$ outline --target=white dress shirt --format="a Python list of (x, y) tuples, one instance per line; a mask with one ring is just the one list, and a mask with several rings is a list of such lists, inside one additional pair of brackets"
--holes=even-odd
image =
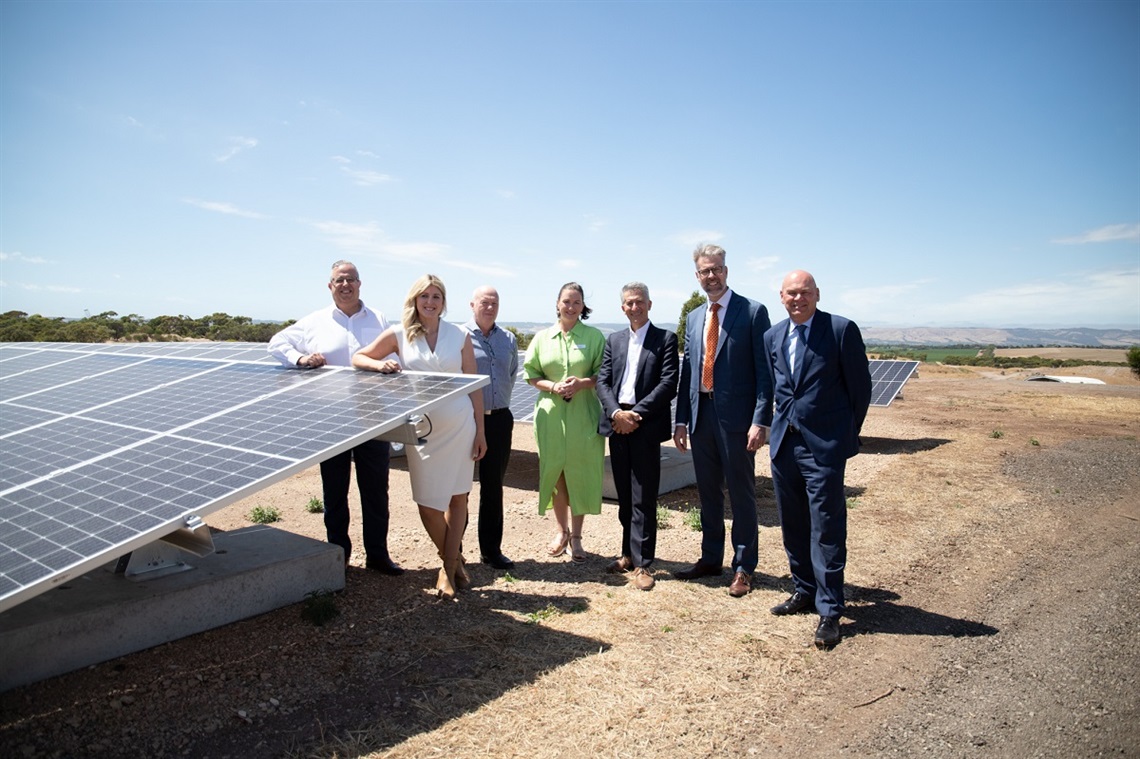
[(625, 371), (621, 385), (618, 389), (617, 398), (619, 404), (636, 405), (636, 389), (637, 369), (650, 322), (648, 321), (637, 330), (630, 329), (627, 351)]
[(314, 312), (274, 335), (268, 346), (268, 352), (285, 365), (296, 366), (299, 359), (306, 355), (321, 353), (329, 366), (351, 366), (352, 355), (375, 340), (389, 325), (383, 314), (370, 310), (361, 301), (361, 308), (350, 317), (334, 305)]

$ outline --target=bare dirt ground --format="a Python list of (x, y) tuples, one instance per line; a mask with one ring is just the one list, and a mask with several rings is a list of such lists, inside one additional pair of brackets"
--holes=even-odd
[[(1111, 382), (1105, 386), (1034, 384), (1005, 375), (924, 365), (893, 406), (869, 412), (862, 453), (849, 463), (848, 611), (839, 647), (824, 653), (810, 646), (815, 617), (776, 618), (767, 611), (790, 591), (764, 449), (757, 463), (762, 559), (751, 594), (740, 600), (726, 595), (728, 577), (685, 583), (669, 574), (698, 557), (699, 537), (683, 520), (696, 498), (693, 487), (660, 498), (670, 515), (659, 537), (656, 590), (643, 594), (603, 571), (620, 544), (615, 504), (586, 523), (584, 543), (592, 555), (584, 566), (545, 556), (551, 525), (536, 514), (537, 461), (529, 426), (518, 425), (509, 479), (505, 552), (518, 562), (510, 574), (471, 564), (475, 587), (449, 603), (429, 595), (437, 563), (410, 501), (406, 471), (398, 459), (392, 474), (392, 553), (410, 571), (396, 579), (361, 569), (363, 556), (353, 556), (336, 619), (320, 628), (303, 621), (298, 605), (0, 695), (0, 755), (20, 757), (167, 757), (814, 756), (1061, 757), (1140, 756), (1140, 606), (1140, 382), (1108, 367), (1082, 367), (1079, 373)], [(314, 468), (210, 517), (216, 529), (242, 528), (253, 505), (274, 505), (283, 513), (279, 528), (323, 538), (321, 519), (303, 507), (321, 488)]]

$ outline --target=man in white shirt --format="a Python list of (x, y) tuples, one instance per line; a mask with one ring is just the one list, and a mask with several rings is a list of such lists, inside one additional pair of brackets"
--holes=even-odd
[[(333, 298), (333, 305), (312, 313), (273, 336), (267, 350), (286, 366), (309, 369), (324, 366), (351, 366), (351, 355), (369, 344), (389, 326), (383, 314), (368, 309), (359, 296), (361, 283), (355, 264), (342, 260), (333, 264), (328, 286)], [(350, 561), (352, 546), (348, 531), (350, 521), (348, 495), (353, 462), (361, 501), (363, 539), (366, 556), (365, 567), (390, 575), (400, 575), (405, 571), (391, 560), (387, 546), (389, 518), (388, 484), (389, 480), (389, 443), (378, 440), (370, 440), (321, 463), (325, 523), (328, 542), (342, 546), (346, 567)]]
[(675, 334), (650, 324), (649, 313), (652, 306), (647, 285), (631, 281), (621, 291), (621, 305), (631, 328), (612, 333), (607, 340), (595, 389), (603, 410), (599, 423), (599, 433), (609, 438), (611, 468), (619, 503), (619, 520), (623, 529), (621, 555), (607, 568), (610, 573), (627, 572), (632, 586), (640, 590), (650, 591), (656, 583), (650, 567), (655, 558), (657, 530), (657, 502), (660, 479), (660, 447), (671, 434), (671, 402), (676, 394), (679, 362), (678, 340)]

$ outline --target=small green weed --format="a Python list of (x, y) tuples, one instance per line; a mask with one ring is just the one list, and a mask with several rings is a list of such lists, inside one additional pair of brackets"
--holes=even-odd
[(518, 578), (514, 577), (510, 572), (505, 572), (503, 576), (503, 581), (507, 583), (513, 583), (518, 581)]
[(673, 627), (669, 625), (663, 625), (661, 628), (661, 632), (665, 633), (669, 633), (674, 631)]
[(858, 498), (853, 497), (846, 499), (846, 508), (850, 510), (850, 509), (854, 509), (861, 505)]
[(658, 504), (656, 510), (657, 525), (659, 529), (669, 529), (671, 526), (670, 522), (671, 512), (669, 509)]
[(1038, 439), (1034, 437), (1031, 437), (1029, 441), (1030, 445), (1035, 447), (1040, 446), (1040, 443)]
[(552, 603), (548, 603), (546, 607), (537, 611), (524, 615), (524, 619), (527, 624), (537, 624), (552, 619), (561, 613)]
[(1004, 437), (1004, 433), (1001, 429), (996, 429), (991, 432), (990, 437), (994, 439), (999, 439)]
[(305, 596), (301, 613), (302, 619), (319, 627), (339, 616), (340, 612), (336, 605), (335, 597), (332, 591), (312, 591)]
[(695, 507), (690, 507), (683, 513), (683, 522), (691, 531), (702, 531), (701, 515), (700, 510)]
[(250, 512), (248, 516), (251, 521), (257, 524), (267, 524), (279, 521), (280, 517), (280, 513), (278, 509), (272, 506), (268, 507), (257, 505)]
[(310, 513), (316, 514), (324, 512), (324, 508), (323, 501), (316, 497), (311, 497), (306, 506), (306, 510)]

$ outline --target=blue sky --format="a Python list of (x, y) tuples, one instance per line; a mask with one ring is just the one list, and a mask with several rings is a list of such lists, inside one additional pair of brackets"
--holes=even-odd
[(634, 279), (649, 283), (657, 321), (672, 322), (696, 285), (690, 251), (701, 240), (728, 250), (729, 285), (783, 317), (777, 293), (784, 272), (803, 267), (817, 275), (824, 308), (868, 325), (1140, 327), (1140, 2), (625, 2), (244, 3), (240, 2), (4, 2), (0, 4), (0, 309), (72, 317), (103, 312), (202, 316), (218, 311), (261, 319), (297, 318), (330, 301), (324, 285), (331, 262), (345, 257), (359, 264), (365, 301), (394, 317), (412, 280), (430, 270), (448, 284), (451, 320), (465, 319), (471, 289), (486, 282), (500, 288), (503, 322), (552, 321), (558, 286), (577, 279), (599, 322), (619, 322), (619, 286)]

